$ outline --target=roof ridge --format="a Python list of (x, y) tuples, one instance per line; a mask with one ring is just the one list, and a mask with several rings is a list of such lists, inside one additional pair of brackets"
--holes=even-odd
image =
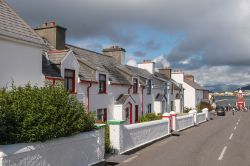
[(102, 56), (106, 56), (112, 58), (114, 58), (112, 56), (103, 54), (98, 52), (87, 49), (77, 46), (69, 44), (65, 44), (67, 45), (65, 46), (69, 45), (68, 46), (77, 48), (83, 50), (88, 51), (93, 53), (98, 54)]
[[(14, 18), (18, 20), (17, 24), (20, 23), (22, 27), (26, 29), (28, 33), (29, 33), (33, 36), (29, 36), (26, 34), (21, 34), (17, 33), (18, 31), (18, 29), (13, 29), (13, 31), (9, 31), (7, 28), (7, 30), (3, 29), (3, 31), (7, 31), (8, 33), (12, 33), (17, 35), (19, 37), (15, 37), (9, 34), (8, 37), (13, 38), (20, 40), (27, 41), (37, 44), (44, 45), (44, 41), (43, 40), (24, 20), (13, 8), (11, 8), (9, 4), (3, 0), (0, 0), (0, 4), (1, 3), (3, 8), (6, 10), (10, 11), (10, 20), (15, 21)], [(32, 38), (31, 40), (29, 40), (26, 38)], [(26, 39), (24, 39), (20, 36), (22, 36)], [(34, 40), (32, 40), (33, 38)]]

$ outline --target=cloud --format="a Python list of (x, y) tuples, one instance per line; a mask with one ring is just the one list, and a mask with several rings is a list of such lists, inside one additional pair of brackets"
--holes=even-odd
[[(181, 34), (182, 38), (177, 40), (169, 52), (162, 53), (167, 64), (174, 68), (181, 68), (192, 72), (198, 75), (197, 77), (204, 84), (212, 84), (218, 82), (237, 82), (241, 80), (248, 81), (250, 60), (250, 0), (191, 0), (187, 1), (179, 0), (128, 0), (124, 1), (110, 0), (73, 0), (69, 1), (65, 0), (55, 0), (51, 1), (47, 0), (40, 1), (24, 0), (20, 4), (15, 0), (7, 0), (8, 3), (16, 9), (21, 16), (25, 18), (31, 26), (36, 26), (47, 20), (56, 20), (59, 24), (68, 28), (68, 38), (77, 40), (93, 38), (98, 39), (101, 37), (107, 38), (112, 42), (122, 44), (125, 48), (131, 45), (135, 47), (138, 43), (138, 29), (134, 28), (138, 25), (148, 27), (156, 31), (173, 36)], [(157, 39), (151, 40), (150, 31), (142, 38), (146, 41), (133, 50), (147, 51), (165, 47), (164, 43), (159, 43)], [(208, 71), (215, 74), (204, 74)], [(238, 73), (234, 70), (240, 70)]]
[(156, 65), (156, 68), (169, 68), (170, 66), (170, 64), (167, 60), (164, 55), (161, 55), (156, 57), (153, 59), (153, 63), (154, 61)]
[(143, 57), (147, 54), (146, 53), (142, 51), (135, 51), (134, 54), (134, 56)]
[(129, 61), (128, 59), (127, 65), (137, 67), (137, 63), (136, 60), (132, 59), (130, 59)]

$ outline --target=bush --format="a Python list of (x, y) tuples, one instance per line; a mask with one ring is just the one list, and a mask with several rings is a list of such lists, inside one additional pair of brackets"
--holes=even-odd
[(184, 108), (183, 113), (187, 113), (193, 109), (186, 107), (184, 107)]
[(157, 115), (154, 114), (156, 113), (149, 113), (145, 115), (141, 117), (140, 116), (139, 122), (144, 122), (158, 120), (162, 119), (162, 117)]
[(110, 135), (108, 134), (110, 134), (109, 130), (109, 126), (106, 126), (105, 129), (105, 152), (107, 153), (111, 151), (110, 140)]
[(2, 90), (0, 93), (0, 144), (8, 144), (40, 141), (44, 141), (60, 137), (69, 136), (77, 133), (94, 129), (94, 119), (92, 115), (86, 113), (83, 104), (80, 104), (75, 97), (66, 92), (64, 88), (60, 86), (55, 87), (47, 86), (39, 88), (28, 85), (24, 87), (14, 87), (14, 85), (10, 91)]
[(212, 105), (210, 103), (206, 102), (201, 102), (200, 104), (196, 106), (197, 112), (203, 112), (201, 111), (205, 108), (208, 108), (209, 111), (213, 110)]

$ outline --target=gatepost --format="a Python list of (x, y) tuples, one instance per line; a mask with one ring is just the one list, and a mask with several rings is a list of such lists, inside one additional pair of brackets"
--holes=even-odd
[(204, 113), (206, 113), (206, 119), (207, 121), (210, 120), (210, 111), (209, 113), (208, 108), (205, 108), (201, 111)]
[(176, 114), (173, 110), (172, 112), (171, 110), (170, 115), (172, 122), (172, 131), (176, 131)]
[(195, 126), (197, 123), (197, 111), (196, 110), (192, 110), (188, 112), (190, 113), (188, 114), (193, 115), (194, 123)]
[(172, 122), (171, 117), (169, 113), (165, 113), (162, 115), (162, 119), (167, 119), (168, 121), (168, 132), (169, 134), (172, 128)]
[(122, 128), (125, 121), (121, 120), (120, 121), (118, 120), (109, 120), (108, 122), (109, 128), (110, 144), (111, 148), (113, 149), (113, 153), (118, 154), (121, 152), (123, 147), (122, 148), (123, 142), (122, 142), (123, 140), (123, 135)]

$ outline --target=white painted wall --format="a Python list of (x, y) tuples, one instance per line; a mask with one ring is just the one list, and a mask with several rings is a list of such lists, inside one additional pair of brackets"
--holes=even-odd
[(140, 123), (129, 125), (110, 125), (110, 138), (117, 141), (115, 142), (111, 141), (111, 146), (113, 146), (118, 152), (119, 153), (123, 153), (151, 142), (166, 136), (170, 134), (169, 129), (169, 124), (168, 120), (164, 119), (162, 120), (152, 121), (150, 122)]
[(197, 122), (198, 124), (201, 123), (205, 122), (207, 119), (207, 114), (205, 113), (197, 113)]
[(154, 104), (154, 112), (157, 114), (162, 113), (162, 105), (160, 101), (155, 101)]
[(0, 147), (0, 166), (8, 166), (12, 165), (25, 166), (32, 166), (36, 165), (49, 166), (88, 166), (91, 164), (98, 163), (104, 159), (104, 128), (99, 130), (88, 132), (82, 133), (71, 137), (61, 138), (49, 141), (43, 143), (39, 142), (33, 143), (28, 143), (8, 145), (4, 145)]
[(0, 88), (3, 87), (10, 87), (13, 81), (16, 86), (22, 86), (28, 83), (29, 82), (33, 85), (43, 86), (44, 82), (43, 83), (42, 66), (42, 50), (41, 48), (24, 43), (13, 40), (8, 40), (0, 37), (0, 48), (1, 52), (0, 57)]
[(79, 83), (79, 70), (80, 66), (75, 56), (72, 51), (69, 51), (62, 61), (61, 64), (61, 74), (64, 79), (64, 75), (65, 69), (75, 70), (75, 75), (76, 91), (77, 91)]
[(176, 130), (179, 131), (183, 130), (192, 126), (194, 126), (194, 116), (192, 115), (186, 115), (184, 116), (176, 117)]

